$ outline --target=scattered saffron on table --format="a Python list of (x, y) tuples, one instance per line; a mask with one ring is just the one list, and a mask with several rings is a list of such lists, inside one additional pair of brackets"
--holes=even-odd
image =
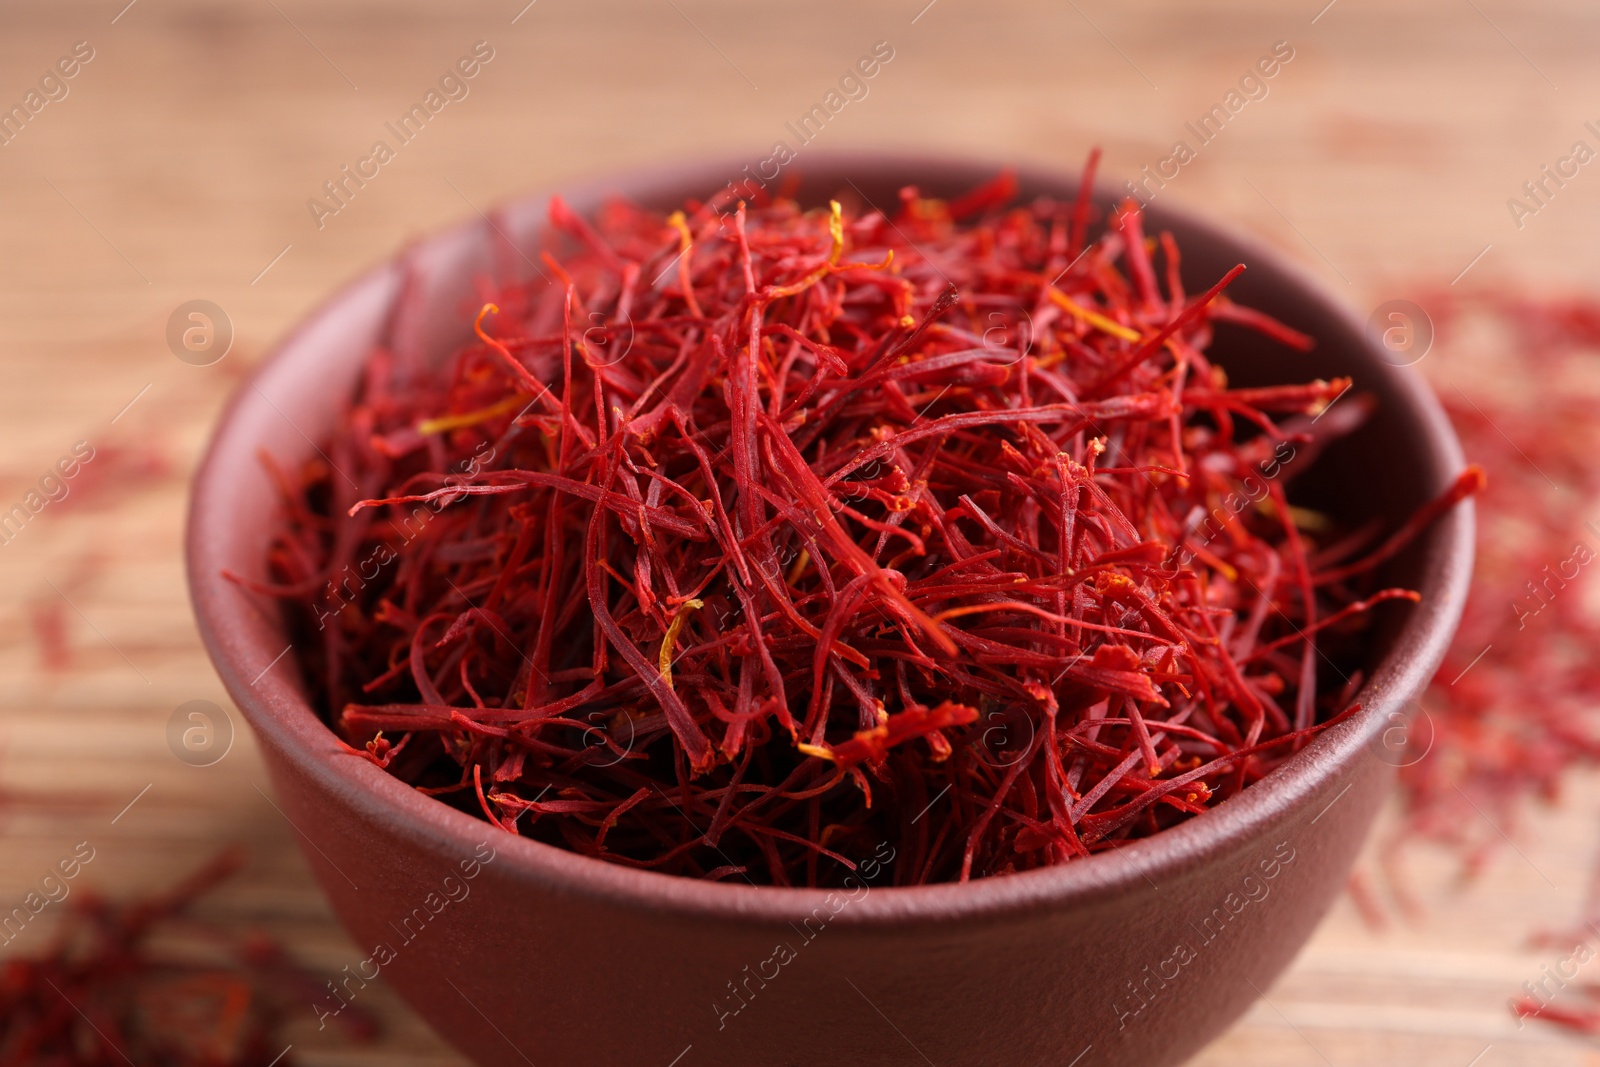
[[(1462, 624), (1400, 753), (1400, 819), (1379, 850), (1387, 888), (1405, 911), (1418, 911), (1403, 862), (1409, 848), (1422, 841), (1443, 845), (1461, 857), (1464, 876), (1474, 877), (1516, 837), (1533, 802), (1555, 802), (1572, 773), (1600, 765), (1600, 670), (1594, 658), (1600, 635), (1589, 575), (1600, 558), (1600, 473), (1592, 459), (1600, 449), (1600, 423), (1593, 417), (1600, 390), (1600, 302), (1586, 297), (1527, 296), (1499, 287), (1469, 291), (1445, 290), (1421, 298), (1437, 333), (1436, 353), (1418, 366), (1429, 374), (1471, 460), (1488, 471), (1488, 485), (1478, 500), (1475, 572)], [(1557, 993), (1513, 996), (1512, 1015), (1600, 1036), (1600, 987), (1572, 981)], [(1536, 937), (1540, 946), (1568, 952), (1593, 940), (1600, 916), (1600, 870), (1597, 866), (1580, 921)], [(1370, 924), (1382, 925), (1386, 914), (1363, 877), (1358, 901)]]
[(70, 633), (72, 611), (71, 599), (79, 596), (104, 573), (106, 566), (105, 554), (100, 550), (94, 549), (83, 554), (74, 564), (73, 568), (52, 587), (47, 585), (30, 598), (27, 604), (33, 634), (38, 647), (41, 667), (50, 674), (63, 674), (74, 668), (76, 659)]
[(67, 482), (68, 492), (55, 507), (61, 512), (83, 508), (103, 510), (113, 507), (146, 490), (175, 481), (180, 469), (170, 456), (170, 447), (158, 439), (154, 444), (149, 439), (154, 431), (143, 440), (126, 443), (115, 441), (97, 444), (91, 462), (83, 463), (77, 475)]
[[(80, 889), (62, 905), (67, 909), (51, 945), (38, 956), (14, 956), (0, 963), (0, 1066), (9, 1067), (38, 1064), (91, 1067), (128, 1063), (196, 1067), (255, 1067), (296, 1062), (286, 1042), (279, 1032), (291, 1015), (310, 1019), (310, 1005), (324, 990), (315, 976), (292, 963), (276, 943), (259, 932), (240, 938), (186, 916), (195, 901), (242, 865), (242, 853), (230, 849), (164, 894), (117, 906)], [(151, 945), (153, 935), (178, 929), (203, 943), (201, 951), (167, 952)], [(366, 1041), (377, 1033), (372, 1018), (358, 1011), (342, 1021), (350, 1038)]]
[[(1595, 354), (1600, 353), (1600, 304), (1579, 300), (1533, 300), (1489, 290), (1435, 297), (1426, 302), (1442, 342), (1457, 345), (1437, 367), (1438, 391), (1471, 460), (1489, 471), (1489, 483), (1479, 502), (1476, 566), (1469, 599), (1457, 637), (1422, 704), (1428, 718), (1419, 728), (1418, 756), (1429, 742), (1427, 755), (1401, 770), (1406, 835), (1450, 843), (1465, 855), (1468, 875), (1476, 872), (1514, 833), (1529, 800), (1555, 798), (1568, 771), (1600, 762), (1600, 670), (1592, 652), (1600, 643), (1600, 621), (1586, 598), (1587, 576), (1600, 556), (1600, 472), (1593, 463), (1600, 436), (1593, 406), (1600, 395)], [(1472, 349), (1505, 353), (1524, 385), (1513, 386)]]
[(1376, 584), (1378, 567), (1482, 479), (1473, 469), (1412, 524), (1352, 532), (1289, 500), (1284, 486), (1370, 409), (1345, 379), (1236, 390), (1206, 352), (1215, 335), (1265, 334), (1290, 359), (1313, 340), (1226, 295), (1243, 264), (1186, 292), (1171, 235), (1145, 236), (1141, 213), (1124, 203), (1091, 240), (1090, 197), (1010, 206), (1016, 182), (1008, 175), (949, 203), (903, 188), (889, 215), (868, 203), (804, 210), (790, 201), (688, 203), (669, 216), (613, 201), (588, 220), (554, 199), (540, 278), (481, 282), (474, 341), (436, 370), (407, 365), (387, 342), (375, 350), (336, 431), (308, 465), (273, 472), (285, 500), (264, 580), (229, 577), (287, 602), (306, 678), (344, 746), (404, 781), (503, 829), (611, 862), (691, 877), (783, 885), (835, 885), (882, 841), (894, 844), (896, 885), (996, 876), (1109, 850), (1203, 812), (1261, 778), (1354, 706), (1373, 609), (1417, 594)]
[(1557, 1005), (1526, 995), (1513, 997), (1510, 1002), (1510, 1010), (1519, 1023), (1525, 1020), (1535, 1020), (1542, 1021), (1581, 1033), (1600, 1034), (1600, 989), (1592, 984), (1580, 984), (1577, 988), (1577, 994), (1583, 998), (1584, 1006)]

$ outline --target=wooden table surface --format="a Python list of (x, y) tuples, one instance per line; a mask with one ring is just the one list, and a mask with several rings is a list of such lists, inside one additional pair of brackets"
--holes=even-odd
[[(1600, 8), (1575, 1), (1427, 0), (1401, 6), (1378, 0), (1245, 0), (1205, 6), (1162, 0), (737, 3), (727, 0), (478, 0), (235, 0), (13, 0), (0, 9), (0, 106), (19, 101), (80, 40), (94, 55), (0, 152), (0, 510), (9, 507), (79, 440), (98, 450), (87, 477), (0, 549), (0, 673), (0, 905), (7, 909), (79, 840), (97, 850), (82, 878), (118, 895), (166, 884), (228, 840), (251, 846), (251, 868), (206, 906), (208, 915), (277, 932), (309, 966), (333, 972), (356, 955), (311, 881), (243, 725), (227, 757), (205, 769), (180, 763), (165, 740), (169, 716), (188, 699), (229, 704), (196, 639), (179, 564), (186, 478), (224, 399), (248, 366), (335, 285), (418, 235), (523, 189), (612, 169), (709, 154), (759, 161), (876, 41), (888, 41), (894, 57), (818, 137), (817, 144), (936, 149), (1073, 167), (1097, 143), (1113, 176), (1159, 162), (1262, 55), (1286, 40), (1294, 56), (1159, 195), (1197, 207), (1284, 249), (1360, 309), (1443, 286), (1470, 266), (1471, 281), (1577, 288), (1600, 268), (1600, 168), (1583, 168), (1518, 227), (1505, 202), (1600, 122)], [(1558, 808), (1536, 812), (1476, 883), (1458, 885), (1452, 856), (1416, 851), (1410, 868), (1424, 913), (1375, 932), (1342, 900), (1287, 975), (1195, 1065), (1569, 1065), (1600, 1063), (1597, 1047), (1537, 1023), (1518, 1031), (1505, 1001), (1564, 953), (1529, 948), (1528, 935), (1577, 915), (1595, 849), (1598, 794), (1578, 781)], [(307, 204), (479, 40), (495, 55), (424, 131), (319, 228)], [(388, 991), (374, 991), (386, 1037), (366, 1050), (295, 1036), (297, 1054), (308, 1064), (456, 1064), (462, 1062)], [(237, 330), (232, 352), (209, 368), (180, 363), (164, 341), (168, 314), (195, 297), (217, 302)], [(39, 947), (45, 931), (30, 927), (5, 953)], [(1435, 378), (1449, 381), (1451, 351), (1429, 355)]]

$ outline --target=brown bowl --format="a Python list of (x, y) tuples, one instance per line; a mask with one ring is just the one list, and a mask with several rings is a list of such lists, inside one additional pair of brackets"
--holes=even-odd
[[(309, 862), (363, 954), (332, 978), (348, 1000), (379, 972), (443, 1035), (480, 1064), (572, 1067), (850, 1064), (1037, 1065), (1178, 1064), (1227, 1027), (1287, 965), (1337, 894), (1404, 753), (1385, 746), (1439, 663), (1462, 609), (1472, 563), (1473, 510), (1457, 507), (1389, 568), (1386, 580), (1421, 590), (1421, 603), (1389, 615), (1368, 666), (1360, 713), (1328, 730), (1271, 776), (1211, 811), (1144, 841), (1062, 866), (961, 884), (830, 892), (694, 881), (609, 864), (505, 833), (422, 794), (341, 748), (310, 704), (276, 608), (218, 577), (224, 568), (260, 578), (277, 501), (258, 454), (296, 465), (328, 434), (372, 344), (385, 335), (402, 359), (437, 360), (469, 336), (474, 276), (531, 272), (523, 254), (542, 228), (546, 199), (534, 196), (422, 242), (326, 302), (264, 362), (226, 410), (195, 481), (187, 544), (188, 574), (200, 629), (222, 679), (258, 736), (283, 810), (301, 835)], [(1222, 326), (1213, 352), (1238, 384), (1350, 375), (1379, 405), (1365, 429), (1323, 455), (1311, 493), (1347, 517), (1402, 516), (1442, 489), (1463, 465), (1458, 443), (1439, 406), (1415, 371), (1396, 368), (1321, 288), (1267, 252), (1174, 210), (1152, 208), (1147, 230), (1171, 229), (1182, 248), (1186, 288), (1198, 291), (1240, 260), (1252, 266), (1231, 292), (1319, 340), (1305, 356)], [(838, 191), (888, 205), (904, 183), (949, 196), (993, 176), (998, 166), (967, 161), (811, 152), (802, 159), (801, 201), (815, 205)], [(738, 166), (694, 165), (587, 183), (564, 194), (580, 213), (616, 193), (665, 209), (738, 177)], [(1022, 196), (1074, 194), (1074, 175), (1023, 171)]]

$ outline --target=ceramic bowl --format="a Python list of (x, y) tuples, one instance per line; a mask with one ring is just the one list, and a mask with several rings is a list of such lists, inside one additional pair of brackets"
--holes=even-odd
[[(385, 336), (402, 360), (438, 360), (469, 336), (475, 278), (528, 272), (527, 255), (543, 225), (546, 197), (528, 197), (419, 243), (324, 303), (265, 360), (226, 408), (193, 486), (186, 564), (200, 630), (225, 685), (257, 736), (281, 806), (359, 952), (332, 978), (348, 1000), (380, 975), (446, 1038), (479, 1064), (513, 1067), (834, 1067), (839, 1064), (1154, 1066), (1182, 1063), (1237, 1018), (1291, 960), (1337, 895), (1406, 748), (1392, 749), (1395, 732), (1440, 661), (1461, 612), (1471, 568), (1473, 509), (1459, 506), (1387, 568), (1386, 581), (1420, 590), (1421, 603), (1386, 614), (1358, 697), (1364, 710), (1324, 733), (1271, 776), (1209, 812), (1149, 839), (1063, 866), (963, 884), (828, 892), (694, 881), (616, 866), (504, 833), (428, 797), (342, 750), (310, 704), (277, 609), (218, 577), (224, 568), (260, 577), (277, 501), (258, 455), (295, 466), (329, 433), (373, 343)], [(1170, 229), (1179, 240), (1187, 291), (1201, 291), (1237, 261), (1251, 266), (1230, 293), (1318, 339), (1309, 355), (1221, 326), (1212, 352), (1237, 385), (1348, 375), (1378, 404), (1366, 427), (1324, 454), (1307, 492), (1345, 517), (1402, 516), (1444, 488), (1463, 464), (1458, 444), (1442, 411), (1415, 371), (1397, 367), (1323, 288), (1260, 247), (1160, 204), (1148, 210), (1147, 232)], [(839, 191), (885, 207), (908, 182), (931, 195), (953, 195), (993, 176), (999, 167), (976, 161), (813, 152), (800, 159), (802, 202), (818, 205)], [(616, 193), (665, 209), (738, 178), (739, 166), (706, 164), (656, 170), (583, 184), (562, 193), (582, 213)], [(1023, 170), (1021, 195), (1074, 195), (1076, 175)], [(331, 1013), (342, 1001), (330, 998), (305, 1010)]]

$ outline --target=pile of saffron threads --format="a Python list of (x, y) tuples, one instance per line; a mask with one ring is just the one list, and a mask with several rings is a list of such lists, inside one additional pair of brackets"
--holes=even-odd
[(1373, 571), (1479, 483), (1475, 470), (1394, 530), (1348, 532), (1287, 502), (1286, 482), (1366, 413), (1345, 379), (1235, 390), (1205, 352), (1219, 322), (1265, 333), (1291, 362), (1312, 340), (1223, 294), (1242, 264), (1200, 292), (1185, 292), (1171, 234), (1146, 235), (1134, 204), (1124, 204), (1091, 243), (1089, 194), (1011, 207), (1016, 183), (1005, 174), (959, 199), (940, 202), (907, 187), (891, 207), (802, 209), (790, 200), (690, 202), (670, 216), (614, 201), (586, 220), (555, 199), (548, 220), (562, 247), (529, 282), (482, 281), (475, 340), (437, 371), (418, 371), (380, 345), (321, 458), (277, 476), (285, 502), (264, 582), (229, 577), (289, 603), (301, 665), (342, 743), (418, 789), (507, 830), (611, 862), (695, 878), (806, 886), (835, 884), (887, 842), (897, 886), (969, 879), (1058, 864), (1148, 836), (1214, 806), (1267, 774), (1352, 706), (1374, 606), (1417, 594), (1373, 585)]
[[(35, 957), (16, 956), (0, 964), (0, 1066), (49, 1065), (64, 1067), (110, 1067), (131, 1063), (177, 1067), (225, 1067), (296, 1062), (281, 1033), (291, 1016), (307, 1015), (304, 1006), (326, 993), (317, 979), (291, 962), (277, 944), (260, 933), (238, 938), (184, 916), (196, 900), (241, 866), (243, 855), (230, 849), (166, 893), (119, 906), (82, 891), (72, 897), (51, 945)], [(201, 943), (201, 951), (164, 951), (151, 943), (153, 935), (180, 931)], [(377, 1034), (371, 1018), (357, 1011), (341, 1021), (350, 1037), (366, 1041)]]

